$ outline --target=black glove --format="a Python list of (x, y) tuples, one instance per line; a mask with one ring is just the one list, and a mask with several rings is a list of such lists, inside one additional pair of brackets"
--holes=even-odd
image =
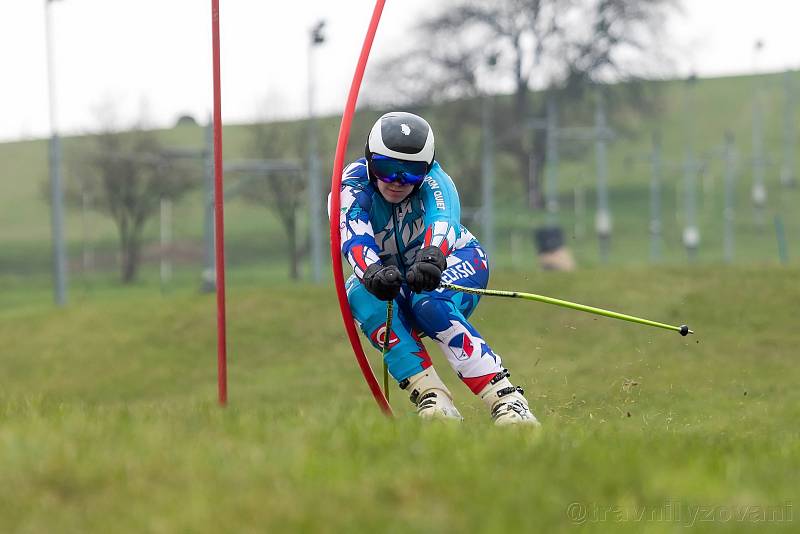
[(379, 299), (383, 301), (389, 301), (394, 299), (399, 294), (402, 283), (402, 276), (398, 268), (393, 265), (386, 266), (376, 263), (374, 263), (367, 268), (363, 276), (362, 280), (367, 290)]
[(415, 293), (419, 293), (423, 291), (431, 291), (437, 288), (441, 281), (442, 272), (446, 267), (447, 263), (444, 255), (438, 247), (433, 246), (429, 246), (419, 250), (415, 261), (406, 273), (406, 280), (410, 289)]

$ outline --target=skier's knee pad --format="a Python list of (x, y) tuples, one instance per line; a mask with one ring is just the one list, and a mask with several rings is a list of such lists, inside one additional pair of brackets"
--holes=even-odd
[(433, 298), (428, 296), (421, 296), (413, 302), (412, 310), (415, 322), (426, 335), (434, 339), (437, 333), (442, 332), (451, 328), (453, 322), (461, 323), (465, 323), (466, 320), (463, 315), (450, 300), (446, 299)]

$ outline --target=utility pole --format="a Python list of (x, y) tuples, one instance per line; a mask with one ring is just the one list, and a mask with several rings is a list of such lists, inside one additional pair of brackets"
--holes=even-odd
[(651, 167), (652, 171), (650, 189), (650, 223), (649, 227), (651, 239), (650, 256), (652, 263), (660, 262), (661, 256), (662, 232), (661, 199), (662, 165), (661, 152), (661, 139), (660, 132), (654, 132), (652, 136), (652, 142)]
[(62, 154), (57, 122), (57, 105), (52, 30), (52, 21), (51, 4), (53, 0), (45, 0), (45, 19), (47, 62), (47, 69), (49, 104), (49, 116), (51, 133), (49, 145), (49, 167), (50, 171), (52, 240), (54, 268), (54, 299), (57, 306), (64, 306), (67, 301), (67, 262), (64, 235), (63, 196), (61, 166)]
[(729, 264), (734, 260), (735, 240), (734, 226), (735, 218), (735, 167), (734, 136), (729, 130), (725, 135), (724, 156), (725, 163), (724, 186), (724, 199), (723, 222), (724, 231), (723, 235), (724, 255), (724, 261)]
[(575, 240), (582, 240), (585, 234), (585, 228), (586, 196), (583, 182), (584, 178), (581, 174), (573, 191), (574, 205), (574, 217), (575, 221), (573, 229)]
[(551, 93), (547, 96), (546, 109), (546, 160), (544, 192), (545, 196), (546, 219), (549, 226), (558, 226), (558, 210), (559, 212), (557, 185), (558, 177), (558, 142), (559, 130), (557, 111), (557, 104), (555, 95)]
[[(482, 202), (483, 243), (490, 258), (492, 258), (495, 251), (494, 206), (494, 162), (493, 115), (493, 95), (487, 90), (483, 91), (482, 102)], [(487, 57), (487, 67), (491, 73), (497, 62), (498, 56), (496, 52)]]
[(683, 243), (686, 249), (689, 262), (695, 262), (700, 241), (700, 233), (696, 220), (696, 207), (697, 167), (694, 154), (694, 135), (692, 118), (694, 111), (694, 88), (697, 77), (693, 74), (686, 79), (684, 94), (685, 151), (684, 166), (684, 207), (684, 220)]
[(607, 263), (609, 254), (611, 233), (613, 225), (608, 200), (607, 169), (608, 171), (606, 139), (608, 135), (605, 101), (602, 89), (598, 88), (596, 92), (595, 127), (596, 172), (597, 180), (597, 206), (595, 226), (599, 242), (601, 262)]
[(91, 226), (89, 222), (89, 214), (91, 210), (93, 200), (91, 195), (86, 186), (86, 182), (83, 178), (81, 181), (81, 212), (82, 240), (83, 244), (82, 249), (82, 271), (85, 285), (88, 287), (88, 276), (93, 271), (94, 259), (94, 253), (90, 244), (91, 238)]
[[(752, 163), (753, 171), (752, 199), (755, 210), (755, 218), (757, 226), (764, 227), (764, 215), (763, 211), (767, 200), (767, 191), (764, 178), (765, 166), (763, 143), (763, 121), (762, 98), (762, 84), (760, 80), (756, 80), (756, 86), (754, 98), (752, 139), (753, 149)], [(763, 48), (764, 44), (762, 40), (757, 40), (754, 47), (754, 74), (756, 69), (758, 55)]]
[(781, 184), (786, 187), (794, 187), (796, 179), (795, 174), (795, 151), (796, 135), (795, 112), (795, 97), (793, 79), (794, 72), (788, 69), (784, 75), (785, 104), (784, 119), (784, 155), (780, 178)]
[(325, 39), (323, 32), (325, 21), (321, 19), (311, 30), (308, 54), (308, 96), (309, 126), (308, 135), (309, 139), (308, 154), (308, 188), (309, 220), (311, 251), (311, 262), (312, 280), (317, 283), (321, 282), (322, 244), (321, 234), (320, 205), (321, 201), (320, 187), (317, 126), (314, 105), (315, 82), (314, 55), (316, 47), (324, 43)]

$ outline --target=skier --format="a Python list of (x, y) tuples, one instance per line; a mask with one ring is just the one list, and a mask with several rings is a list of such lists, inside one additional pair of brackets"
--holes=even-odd
[[(540, 426), (521, 390), (509, 381), (510, 374), (501, 364), (501, 359), (467, 320), (478, 304), (479, 296), (439, 288), (441, 281), (474, 288), (486, 288), (489, 276), (488, 258), (476, 238), (460, 222), (460, 203), (454, 183), (434, 158), (434, 133), (426, 120), (409, 112), (392, 112), (381, 116), (370, 131), (365, 149), (365, 156), (345, 167), (341, 188), (341, 211), (339, 215), (342, 251), (355, 272), (346, 282), (347, 295), (355, 319), (375, 348), (382, 351), (385, 334), (389, 336), (389, 347), (385, 359), (389, 372), (403, 390), (407, 390), (418, 414), (424, 418), (462, 419), (449, 390), (439, 377), (420, 338), (423, 334), (433, 340), (445, 354), (450, 365), (470, 390), (484, 400), (496, 425), (521, 424)], [(386, 303), (395, 299), (391, 332), (386, 333)]]

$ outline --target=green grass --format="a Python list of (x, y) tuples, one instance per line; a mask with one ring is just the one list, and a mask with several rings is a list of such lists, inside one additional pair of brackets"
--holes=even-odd
[(405, 395), (394, 387), (391, 398), (397, 417), (391, 421), (381, 417), (354, 363), (330, 286), (289, 285), (243, 272), (234, 275), (228, 295), (230, 406), (216, 407), (214, 296), (195, 294), (193, 282), (178, 283), (168, 296), (157, 296), (146, 283), (123, 290), (110, 283), (89, 293), (73, 292), (67, 309), (51, 308), (47, 284), (25, 289), (4, 278), (0, 314), (3, 377), (0, 395), (0, 532), (483, 532), (572, 530), (584, 505), (586, 531), (673, 532), (691, 524), (703, 531), (746, 531), (762, 523), (771, 531), (796, 531), (792, 506), (798, 500), (796, 474), (800, 466), (798, 346), (796, 268), (761, 266), (594, 270), (573, 274), (498, 273), (491, 286), (536, 292), (676, 324), (687, 321), (698, 333), (694, 338), (536, 303), (485, 298), (476, 312), (474, 322), (524, 388), (544, 427), (539, 431), (493, 428), (483, 407), (448, 371), (441, 353), (430, 351), (466, 419), (461, 425), (418, 422)]

